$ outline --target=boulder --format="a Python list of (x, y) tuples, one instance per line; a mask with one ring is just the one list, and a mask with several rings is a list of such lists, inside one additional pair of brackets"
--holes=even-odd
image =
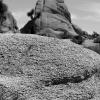
[(82, 43), (83, 47), (84, 47), (96, 52), (96, 53), (100, 54), (100, 45), (98, 37), (97, 39), (91, 40), (88, 39), (86, 40)]
[[(78, 35), (74, 30), (71, 23), (71, 17), (70, 12), (69, 12), (67, 7), (64, 3), (64, 0), (38, 0), (36, 4), (35, 11), (35, 17), (38, 16), (40, 17), (36, 19), (35, 22), (36, 26), (37, 26), (35, 30), (38, 32), (42, 30), (45, 30), (46, 28), (50, 28), (55, 31), (58, 31), (57, 35), (58, 34), (60, 33), (58, 32), (63, 31), (59, 34), (61, 34), (63, 35), (65, 31), (66, 32), (66, 36), (71, 36), (70, 37), (77, 36)], [(70, 38), (68, 37), (66, 37), (68, 38)]]
[(7, 32), (11, 33), (15, 33), (19, 32), (16, 20), (15, 19), (11, 12), (9, 11), (7, 5), (5, 3), (4, 4), (2, 0), (0, 3), (0, 33), (9, 33)]
[(98, 38), (94, 38), (94, 43), (100, 43), (100, 36), (96, 37)]
[(3, 100), (15, 100), (19, 99), (28, 100), (49, 100), (47, 99), (54, 100), (84, 100), (93, 99), (97, 97), (97, 82), (99, 82), (94, 79), (98, 79), (96, 75), (100, 69), (100, 55), (90, 50), (86, 49), (81, 46), (74, 43), (69, 40), (62, 40), (54, 38), (28, 34), (24, 35), (25, 34), (3, 34), (5, 35), (0, 35), (0, 84), (1, 84), (0, 88), (3, 88), (4, 93), (0, 92), (1, 97), (5, 99)]
[(40, 11), (47, 12), (53, 14), (58, 14), (58, 16), (62, 15), (62, 16), (70, 22), (71, 22), (71, 16), (69, 11), (67, 7), (64, 2), (64, 0), (38, 0), (36, 4), (35, 10), (35, 14), (39, 13), (43, 13)]
[(93, 31), (92, 35), (91, 35), (93, 39), (100, 37), (100, 34), (94, 31)]

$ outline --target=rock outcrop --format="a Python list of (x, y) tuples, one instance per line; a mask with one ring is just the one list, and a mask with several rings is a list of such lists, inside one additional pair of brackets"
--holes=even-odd
[(21, 33), (27, 34), (32, 33), (30, 34), (35, 34), (43, 36), (53, 37), (61, 39), (74, 38), (73, 41), (78, 44), (82, 43), (84, 39), (90, 39), (93, 37), (87, 33), (88, 32), (82, 30), (81, 28), (76, 25), (72, 23), (71, 19), (71, 15), (66, 5), (65, 5), (63, 0), (60, 1), (56, 0), (38, 0), (36, 4), (35, 11), (33, 8), (29, 13), (28, 11), (28, 15), (31, 19), (24, 27), (20, 29)]
[(7, 32), (11, 33), (15, 33), (19, 32), (16, 20), (15, 19), (11, 13), (8, 9), (7, 5), (4, 3), (3, 4), (3, 0), (1, 1), (0, 2), (0, 33), (9, 33)]
[(99, 73), (100, 69), (100, 55), (90, 50), (84, 48), (74, 43), (69, 40), (62, 40), (54, 38), (28, 34), (28, 35), (19, 34), (13, 35), (15, 34), (3, 34), (5, 35), (0, 35), (0, 86), (0, 90), (4, 91), (4, 93), (0, 92), (0, 97), (5, 99), (2, 100), (17, 100), (21, 99), (26, 100), (49, 100), (47, 99), (54, 100), (66, 100), (64, 99), (71, 100), (99, 100), (94, 98), (98, 98), (98, 93), (99, 87), (98, 82), (99, 78), (97, 78), (96, 73)]
[[(38, 0), (36, 4), (34, 16), (33, 20), (35, 28), (34, 29), (36, 33), (35, 34), (38, 32), (38, 33), (41, 33), (41, 31), (45, 33), (47, 32), (47, 28), (48, 28), (55, 31), (54, 33), (56, 37), (56, 34), (58, 39), (58, 37), (62, 38), (65, 37), (63, 38), (67, 37), (65, 38), (71, 38), (75, 36), (79, 36), (78, 35), (73, 28), (71, 21), (71, 15), (67, 7), (64, 3), (64, 0), (59, 0), (61, 1), (57, 0)], [(26, 24), (21, 30), (24, 30), (20, 32), (24, 33), (28, 33), (25, 31), (26, 29), (29, 30), (28, 25), (30, 24)], [(30, 27), (30, 31), (31, 29), (32, 28), (34, 27)], [(30, 32), (33, 34), (34, 34), (34, 32)], [(49, 32), (52, 33), (52, 32), (53, 31)], [(47, 35), (46, 33), (45, 36)], [(34, 19), (35, 17), (35, 21)], [(38, 34), (40, 35), (42, 34)]]
[(71, 23), (71, 16), (69, 11), (68, 10), (68, 9), (64, 3), (64, 0), (59, 0), (61, 1), (57, 0), (38, 0), (36, 4), (35, 11), (35, 15), (38, 15), (40, 12), (40, 16), (35, 22), (36, 26), (37, 24), (37, 29), (35, 30), (39, 31), (47, 29), (45, 28), (50, 28), (54, 30), (55, 31), (62, 31), (61, 33), (61, 35), (63, 31), (63, 36), (65, 31), (66, 31), (66, 35), (68, 35), (67, 38), (75, 36), (77, 36), (77, 34), (74, 30)]

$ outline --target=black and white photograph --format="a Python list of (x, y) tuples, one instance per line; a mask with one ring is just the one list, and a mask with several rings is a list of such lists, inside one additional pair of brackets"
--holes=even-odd
[(0, 100), (100, 100), (100, 0), (0, 0)]

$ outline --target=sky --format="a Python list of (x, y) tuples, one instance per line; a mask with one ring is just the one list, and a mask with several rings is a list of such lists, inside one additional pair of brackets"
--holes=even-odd
[[(100, 35), (100, 0), (64, 0), (66, 5), (68, 8), (71, 14), (72, 22), (73, 23), (77, 25), (83, 30), (87, 31), (90, 34), (94, 33), (92, 32), (94, 31), (98, 32)], [(17, 21), (17, 23), (19, 27), (20, 28), (24, 26), (30, 18), (28, 18), (26, 14), (27, 14), (27, 12), (31, 10), (31, 9), (35, 7), (35, 4), (37, 0), (4, 0), (4, 2), (8, 5), (9, 9), (12, 13)]]

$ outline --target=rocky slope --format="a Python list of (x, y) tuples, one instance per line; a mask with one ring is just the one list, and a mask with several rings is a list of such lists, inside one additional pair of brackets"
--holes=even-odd
[(3, 100), (99, 100), (100, 78), (99, 79), (100, 63), (100, 55), (90, 50), (83, 48), (83, 47), (71, 42), (70, 40), (62, 40), (54, 38), (35, 35), (29, 35), (15, 34), (17, 35), (9, 34), (3, 34), (5, 35), (0, 35), (0, 99)]

